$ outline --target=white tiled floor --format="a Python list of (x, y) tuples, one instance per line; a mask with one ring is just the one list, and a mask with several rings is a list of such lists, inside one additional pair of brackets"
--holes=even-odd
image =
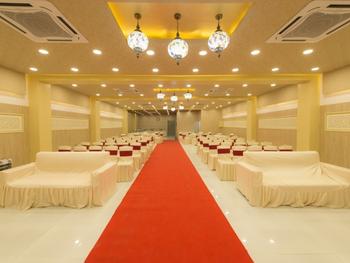
[[(310, 263), (314, 262), (321, 263), (337, 263), (350, 262), (350, 210), (339, 210), (316, 208), (304, 208), (300, 209), (290, 208), (252, 208), (235, 188), (233, 182), (220, 182), (214, 172), (210, 171), (200, 160), (196, 155), (194, 147), (185, 145), (185, 150), (200, 174), (203, 180), (217, 201), (236, 233), (245, 245), (255, 262), (282, 263)], [(83, 262), (85, 258), (97, 240), (111, 216), (130, 187), (131, 183), (119, 183), (117, 192), (109, 202), (103, 207), (87, 209), (48, 208), (23, 211), (8, 209), (0, 209), (0, 262), (52, 263), (61, 262)]]
[(350, 209), (310, 208), (293, 208), (289, 207), (273, 208), (252, 208), (235, 187), (234, 182), (224, 182), (219, 180), (214, 172), (209, 170), (207, 165), (203, 164), (200, 159), (196, 154), (194, 145), (184, 145), (183, 147), (205, 183), (229, 221), (238, 236), (244, 244), (252, 258), (255, 262), (282, 263), (311, 263), (315, 262), (320, 263), (341, 263), (350, 262)]

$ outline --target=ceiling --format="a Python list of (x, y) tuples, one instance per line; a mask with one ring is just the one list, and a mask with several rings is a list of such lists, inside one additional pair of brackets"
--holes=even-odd
[[(31, 73), (29, 67), (34, 66), (38, 68), (37, 74), (58, 77), (51, 81), (73, 89), (72, 83), (79, 84), (76, 90), (84, 94), (93, 95), (99, 92), (108, 102), (112, 100), (129, 103), (129, 107), (145, 104), (150, 100), (158, 109), (162, 103), (156, 102), (154, 89), (159, 84), (163, 84), (165, 88), (186, 88), (186, 84), (191, 84), (196, 98), (189, 107), (197, 102), (204, 105), (221, 100), (233, 103), (250, 93), (255, 96), (289, 84), (294, 84), (304, 81), (303, 74), (310, 74), (310, 68), (318, 66), (321, 72), (327, 72), (350, 64), (350, 25), (320, 42), (311, 44), (300, 43), (296, 44), (275, 44), (265, 42), (272, 35), (301, 9), (311, 1), (307, 0), (287, 0), (195, 1), (136, 1), (132, 4), (128, 1), (113, 1), (117, 3), (128, 3), (129, 13), (133, 6), (136, 11), (145, 10), (141, 23), (147, 24), (147, 17), (159, 18), (160, 24), (166, 27), (175, 22), (172, 16), (168, 18), (160, 13), (147, 13), (147, 5), (158, 6), (160, 11), (167, 4), (181, 9), (182, 17), (179, 25), (185, 28), (203, 18), (199, 13), (185, 5), (202, 5), (205, 10), (205, 4), (217, 5), (218, 10), (229, 3), (251, 3), (250, 8), (231, 36), (231, 42), (220, 58), (208, 51), (206, 39), (188, 39), (190, 49), (188, 55), (178, 66), (167, 54), (168, 39), (151, 38), (149, 48), (155, 51), (155, 56), (142, 55), (138, 60), (128, 46), (122, 30), (115, 20), (106, 0), (50, 0), (83, 35), (89, 43), (63, 44), (33, 42), (4, 24), (0, 22), (0, 65), (20, 72)], [(303, 56), (302, 51), (307, 48), (315, 49), (311, 56)], [(39, 55), (38, 48), (45, 48), (51, 53), (47, 56)], [(94, 47), (103, 51), (102, 56), (97, 56), (92, 53)], [(250, 50), (261, 49), (259, 56), (250, 56)], [(209, 55), (199, 57), (199, 50), (207, 50)], [(74, 66), (79, 68), (79, 73), (71, 73), (70, 68)], [(213, 24), (213, 31), (216, 26), (214, 18), (208, 17), (208, 21)], [(134, 84), (138, 92), (130, 91), (129, 84)], [(271, 72), (272, 67), (279, 67), (280, 71), (276, 73)], [(234, 67), (240, 68), (238, 73), (231, 72)], [(159, 73), (153, 73), (151, 68), (159, 68)], [(192, 68), (199, 68), (199, 73), (193, 73)], [(117, 67), (120, 71), (112, 72), (112, 67)], [(107, 83), (107, 88), (100, 87), (101, 83)], [(225, 7), (223, 11), (224, 16), (229, 18), (231, 14), (225, 14)], [(276, 83), (277, 87), (271, 87), (270, 83)], [(125, 24), (130, 24), (134, 20), (130, 19)], [(248, 87), (241, 87), (245, 83), (249, 83)], [(121, 90), (123, 97), (117, 96)], [(205, 92), (211, 95), (205, 97)], [(219, 84), (218, 89), (213, 86)]]

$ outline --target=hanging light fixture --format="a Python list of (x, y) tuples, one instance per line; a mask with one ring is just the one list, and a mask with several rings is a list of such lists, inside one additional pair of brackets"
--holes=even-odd
[(166, 104), (164, 107), (163, 105), (163, 110), (167, 110), (168, 108), (168, 106)]
[(175, 106), (172, 106), (171, 109), (172, 112), (175, 112), (176, 110)]
[(139, 21), (141, 18), (141, 14), (137, 13), (135, 13), (134, 16), (137, 21), (137, 23), (136, 27), (134, 31), (128, 35), (128, 39), (127, 39), (129, 47), (136, 53), (137, 58), (139, 58), (140, 54), (146, 51), (148, 47), (149, 41), (146, 35), (140, 30)]
[(161, 92), (163, 91), (160, 90), (158, 94), (157, 92), (157, 99), (161, 100), (165, 98), (165, 94)]
[(188, 90), (185, 94), (184, 92), (184, 97), (186, 100), (190, 100), (192, 97), (192, 92), (191, 94)]
[(221, 14), (217, 14), (215, 17), (218, 22), (217, 28), (215, 32), (209, 37), (208, 42), (208, 46), (211, 51), (217, 53), (219, 58), (222, 51), (227, 48), (230, 42), (230, 39), (227, 33), (223, 31), (222, 30), (220, 26), (220, 21), (223, 17), (223, 15)]
[(183, 105), (179, 105), (179, 110), (184, 110), (184, 106)]
[(181, 18), (181, 14), (179, 13), (175, 13), (174, 18), (176, 19), (177, 25), (177, 30), (176, 37), (169, 43), (168, 48), (168, 52), (170, 56), (171, 57), (176, 60), (177, 65), (179, 65), (179, 61), (187, 56), (188, 52), (188, 46), (187, 42), (180, 37), (179, 30), (179, 21)]
[(172, 102), (176, 102), (178, 99), (178, 98), (175, 94), (175, 92), (170, 98), (170, 99)]

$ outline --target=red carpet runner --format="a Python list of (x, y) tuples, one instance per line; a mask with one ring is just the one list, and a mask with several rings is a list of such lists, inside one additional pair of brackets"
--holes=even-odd
[(158, 145), (136, 180), (117, 209), (100, 238), (86, 260), (86, 262), (111, 262), (126, 263), (132, 262), (143, 263), (180, 263), (184, 262), (195, 263), (209, 262), (214, 263), (222, 263), (235, 262), (239, 263), (252, 262), (248, 254), (204, 184), (179, 143), (172, 141), (167, 141), (162, 144)]

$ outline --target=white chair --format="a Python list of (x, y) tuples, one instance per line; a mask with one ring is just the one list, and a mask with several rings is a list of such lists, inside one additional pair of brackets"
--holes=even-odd
[(247, 147), (247, 150), (250, 151), (262, 151), (263, 149), (264, 148), (260, 145), (251, 145)]
[(263, 148), (263, 150), (267, 152), (272, 151), (278, 151), (278, 147), (273, 145), (265, 145)]
[(133, 155), (134, 166), (136, 170), (139, 170), (141, 167), (143, 163), (143, 161), (141, 153), (141, 143), (132, 143), (131, 146), (133, 151)]
[(72, 147), (70, 146), (59, 146), (58, 148), (58, 152), (71, 152), (72, 151)]
[(278, 147), (279, 151), (293, 151), (293, 147), (290, 145), (282, 145)]
[(82, 145), (76, 145), (78, 146), (74, 146), (73, 149), (74, 152), (86, 152), (87, 151), (87, 147)]
[(232, 151), (233, 156), (229, 158), (222, 159), (218, 160), (217, 169), (217, 173), (216, 173), (220, 180), (225, 181), (234, 181), (236, 180), (235, 173), (235, 165), (237, 161), (241, 158), (242, 158), (243, 154), (247, 149), (247, 147), (245, 146), (233, 146)]
[(117, 182), (131, 181), (133, 178), (134, 167), (133, 162), (133, 148), (130, 146), (122, 146), (120, 147), (119, 148), (119, 153), (117, 167)]
[(89, 151), (102, 151), (102, 146), (97, 145), (93, 145), (89, 147)]

